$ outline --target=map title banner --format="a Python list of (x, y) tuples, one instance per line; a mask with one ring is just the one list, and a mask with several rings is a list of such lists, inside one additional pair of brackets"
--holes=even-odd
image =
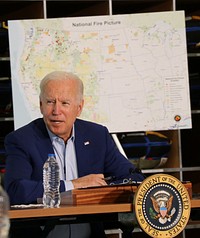
[(91, 27), (95, 26), (99, 26), (97, 27), (103, 26), (103, 27), (107, 25), (111, 26), (112, 25), (116, 26), (117, 25), (121, 25), (121, 21), (102, 21), (104, 22), (100, 21), (102, 22), (98, 21), (92, 21), (94, 22), (90, 22), (84, 23), (85, 22), (76, 23), (72, 23), (72, 27), (79, 27), (90, 26), (88, 27), (93, 26)]

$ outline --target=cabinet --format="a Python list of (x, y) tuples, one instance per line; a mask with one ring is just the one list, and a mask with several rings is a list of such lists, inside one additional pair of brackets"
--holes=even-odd
[[(199, 111), (200, 107), (198, 98), (200, 94), (198, 86), (200, 78), (200, 72), (199, 67), (200, 59), (199, 48), (188, 44), (188, 60), (189, 76), (190, 92), (192, 115), (192, 129), (185, 130), (181, 130), (180, 134), (181, 158), (181, 173), (183, 180), (189, 180), (192, 182), (193, 190), (193, 196), (199, 196), (200, 190), (199, 174), (200, 176), (200, 162), (198, 159), (199, 150), (198, 152), (199, 145), (198, 143), (200, 138), (199, 135), (200, 125), (199, 127), (200, 111)], [(176, 10), (185, 10), (186, 20), (190, 21), (191, 16), (200, 16), (200, 2), (195, 0), (191, 1), (176, 1)], [(200, 213), (199, 209), (191, 211), (191, 218), (192, 222), (188, 224), (188, 226), (184, 233), (185, 237), (188, 237), (192, 235), (197, 238), (200, 227), (200, 223), (195, 220), (200, 220)], [(191, 37), (189, 34), (187, 40), (191, 42), (191, 39), (194, 39), (194, 43), (196, 38), (192, 38), (199, 32), (188, 32), (193, 35)]]
[[(118, 0), (91, 1), (53, 1), (49, 0), (45, 1), (40, 0), (36, 1), (30, 1), (0, 1), (0, 22), (15, 19), (29, 19), (48, 18), (65, 17), (88, 16), (92, 16), (114, 14), (120, 14), (139, 13), (159, 11), (185, 10), (186, 16), (189, 17), (193, 15), (200, 15), (200, 4), (199, 0), (142, 0), (116, 1)], [(200, 128), (199, 123), (200, 115), (199, 94), (191, 90), (192, 108), (192, 116), (193, 128), (180, 131), (165, 131), (161, 132), (170, 138), (173, 142), (168, 161), (163, 168), (155, 169), (149, 169), (142, 171), (147, 174), (158, 173), (169, 173), (177, 177), (181, 180), (190, 180), (193, 184), (193, 190), (196, 195), (200, 193), (198, 176), (200, 173), (200, 163), (198, 157), (199, 152), (198, 147), (200, 135)], [(10, 74), (9, 55), (7, 51), (0, 54), (0, 110), (5, 110), (6, 106), (9, 108), (12, 97), (10, 85)], [(0, 146), (3, 150), (3, 139), (6, 134), (14, 129), (12, 110), (11, 106), (9, 112), (0, 113), (0, 124), (1, 128), (0, 133)], [(195, 82), (195, 85), (200, 78), (199, 64), (200, 62), (200, 52), (188, 52), (188, 58), (189, 72), (191, 77), (190, 84), (192, 88), (192, 76), (196, 75)], [(188, 233), (186, 229), (184, 236)]]
[(0, 171), (4, 171), (5, 158), (4, 153), (5, 153), (3, 145), (4, 143), (4, 136), (10, 131), (14, 129), (13, 123), (12, 102), (11, 78), (10, 61), (9, 62), (8, 52), (8, 32), (6, 27), (5, 22), (1, 22), (0, 25), (0, 129)]

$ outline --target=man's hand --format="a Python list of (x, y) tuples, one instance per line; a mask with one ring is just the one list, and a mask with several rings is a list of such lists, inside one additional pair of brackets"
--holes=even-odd
[(104, 175), (102, 174), (91, 174), (89, 175), (88, 175), (81, 177), (77, 179), (72, 180), (72, 182), (74, 186), (75, 190), (77, 188), (82, 188), (94, 186), (103, 186), (107, 185), (107, 184), (104, 179)]

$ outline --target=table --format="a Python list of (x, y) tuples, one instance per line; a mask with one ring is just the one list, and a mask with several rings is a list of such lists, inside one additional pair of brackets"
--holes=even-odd
[[(102, 204), (80, 205), (61, 205), (60, 208), (47, 208), (39, 207), (35, 208), (17, 209), (12, 209), (9, 211), (9, 215), (11, 222), (11, 226), (17, 227), (19, 229), (23, 229), (23, 226), (29, 226), (30, 223), (33, 227), (38, 227), (38, 224), (42, 224), (46, 225), (50, 220), (50, 222), (69, 223), (77, 223), (93, 221), (119, 221), (119, 214), (128, 213), (133, 213), (134, 208), (132, 203), (118, 203), (112, 204)], [(200, 208), (200, 199), (191, 199), (191, 208)], [(123, 226), (123, 233), (127, 232), (127, 228), (129, 234), (131, 229)]]
[(200, 208), (200, 199), (191, 199), (191, 208)]
[(133, 205), (130, 203), (123, 203), (119, 204), (106, 204), (86, 205), (77, 205), (79, 206), (73, 205), (63, 205), (59, 208), (36, 208), (16, 209), (11, 209), (9, 212), (9, 216), (11, 220), (14, 219), (36, 218), (52, 217), (73, 216), (85, 215), (100, 214), (111, 213), (128, 212), (132, 212), (133, 210)]
[[(11, 222), (11, 234), (15, 234), (18, 230), (23, 230), (25, 226), (30, 228), (30, 230), (34, 230), (41, 225), (46, 226), (58, 224), (76, 223), (93, 222), (111, 222), (115, 221), (118, 222), (118, 213), (125, 213), (133, 211), (133, 205), (130, 203), (118, 203), (114, 204), (103, 204), (81, 205), (61, 205), (60, 208), (45, 208), (41, 207), (13, 209), (9, 210), (9, 215)], [(122, 227), (124, 234), (127, 228), (126, 227)]]
[[(9, 212), (9, 216), (11, 220), (14, 219), (36, 218), (38, 218), (64, 216), (72, 216), (87, 215), (98, 214), (113, 213), (128, 212), (132, 212), (133, 210), (133, 205), (130, 203), (117, 203), (115, 204), (103, 204), (81, 205), (63, 205), (59, 208), (40, 208), (42, 207), (37, 208), (15, 209), (11, 209)], [(200, 199), (192, 199), (191, 202), (191, 208), (200, 208)]]

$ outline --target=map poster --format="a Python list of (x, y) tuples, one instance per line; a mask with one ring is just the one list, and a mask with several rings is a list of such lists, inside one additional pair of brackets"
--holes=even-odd
[(191, 116), (188, 73), (185, 22), (184, 11), (165, 12), (121, 15), (86, 17), (27, 20), (13, 20), (8, 22), (9, 32), (12, 83), (13, 93), (15, 128), (18, 128), (41, 116), (39, 109), (39, 83), (46, 74), (56, 70), (70, 71), (76, 74), (83, 80), (85, 88), (85, 107), (80, 118), (106, 125), (111, 133), (123, 132), (157, 130), (167, 130), (191, 128)]

